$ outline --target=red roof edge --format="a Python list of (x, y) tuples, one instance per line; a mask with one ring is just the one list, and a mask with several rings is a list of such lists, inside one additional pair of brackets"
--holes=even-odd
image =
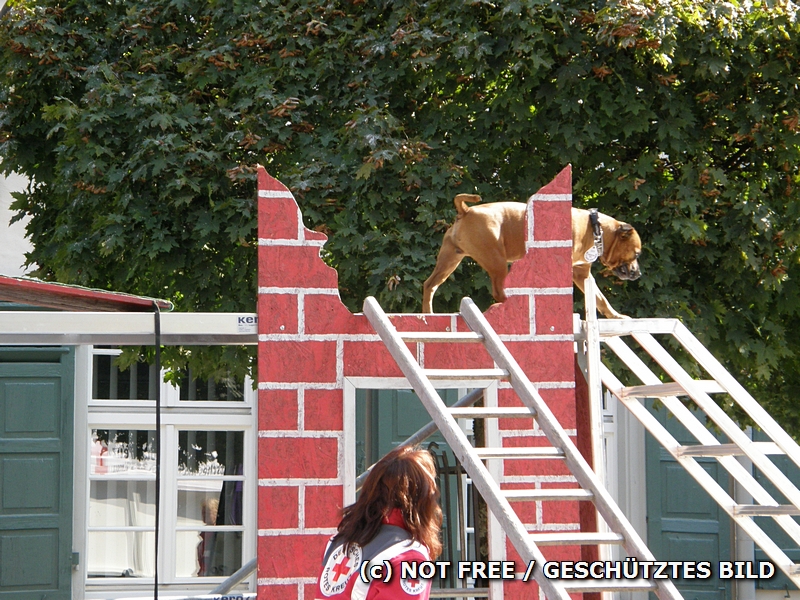
[(110, 312), (152, 312), (156, 305), (163, 311), (171, 311), (175, 307), (170, 301), (122, 293), (87, 288), (79, 286), (47, 282), (29, 278), (17, 278), (0, 275), (0, 301), (10, 301), (40, 307), (69, 311)]

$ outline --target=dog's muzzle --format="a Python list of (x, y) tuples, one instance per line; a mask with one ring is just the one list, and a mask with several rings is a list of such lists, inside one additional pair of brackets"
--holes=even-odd
[(642, 275), (637, 262), (635, 262), (628, 264), (622, 264), (611, 270), (619, 279), (632, 281), (637, 279)]

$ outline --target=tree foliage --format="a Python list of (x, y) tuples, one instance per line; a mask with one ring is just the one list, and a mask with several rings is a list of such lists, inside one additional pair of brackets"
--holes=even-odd
[[(355, 310), (369, 293), (393, 310), (419, 310), (422, 283), (432, 268), (442, 233), (454, 216), (453, 194), (476, 191), (487, 200), (523, 200), (571, 162), (577, 205), (596, 206), (637, 226), (645, 242), (643, 279), (623, 285), (601, 278), (616, 308), (635, 316), (670, 316), (682, 318), (788, 428), (800, 434), (800, 344), (797, 339), (800, 286), (798, 212), (800, 30), (793, 2), (511, 0), (507, 2), (239, 0), (192, 3), (181, 0), (19, 0), (1, 24), (0, 125), (2, 169), (30, 175), (34, 183), (14, 203), (17, 210), (32, 217), (28, 230), (35, 248), (29, 257), (44, 278), (172, 298), (181, 310), (253, 310), (256, 246), (253, 166), (261, 162), (296, 193), (309, 226), (330, 234), (324, 257), (339, 270), (342, 299)], [(467, 263), (437, 294), (437, 310), (453, 309), (464, 294), (488, 305), (488, 280), (478, 268)]]

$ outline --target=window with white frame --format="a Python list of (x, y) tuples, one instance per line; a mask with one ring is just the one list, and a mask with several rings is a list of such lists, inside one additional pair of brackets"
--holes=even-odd
[(169, 589), (214, 588), (214, 577), (221, 581), (255, 556), (256, 506), (256, 428), (252, 382), (197, 380), (188, 372), (178, 388), (158, 377), (153, 366), (141, 362), (122, 372), (113, 360), (121, 351), (110, 348), (92, 348), (88, 386), (91, 390), (87, 414), (86, 525), (84, 573), (87, 597), (93, 597), (92, 591), (152, 586), (154, 571), (156, 434), (154, 410), (156, 385), (162, 386), (161, 497), (159, 580)]

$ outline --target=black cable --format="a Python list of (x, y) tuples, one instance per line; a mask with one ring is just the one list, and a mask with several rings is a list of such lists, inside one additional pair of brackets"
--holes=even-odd
[(158, 600), (159, 586), (159, 547), (160, 513), (161, 496), (160, 492), (161, 484), (161, 410), (161, 334), (160, 311), (158, 303), (154, 301), (155, 341), (155, 369), (156, 373), (155, 404), (156, 431), (155, 436), (155, 455), (156, 459), (155, 472), (155, 530), (154, 567), (154, 600)]

